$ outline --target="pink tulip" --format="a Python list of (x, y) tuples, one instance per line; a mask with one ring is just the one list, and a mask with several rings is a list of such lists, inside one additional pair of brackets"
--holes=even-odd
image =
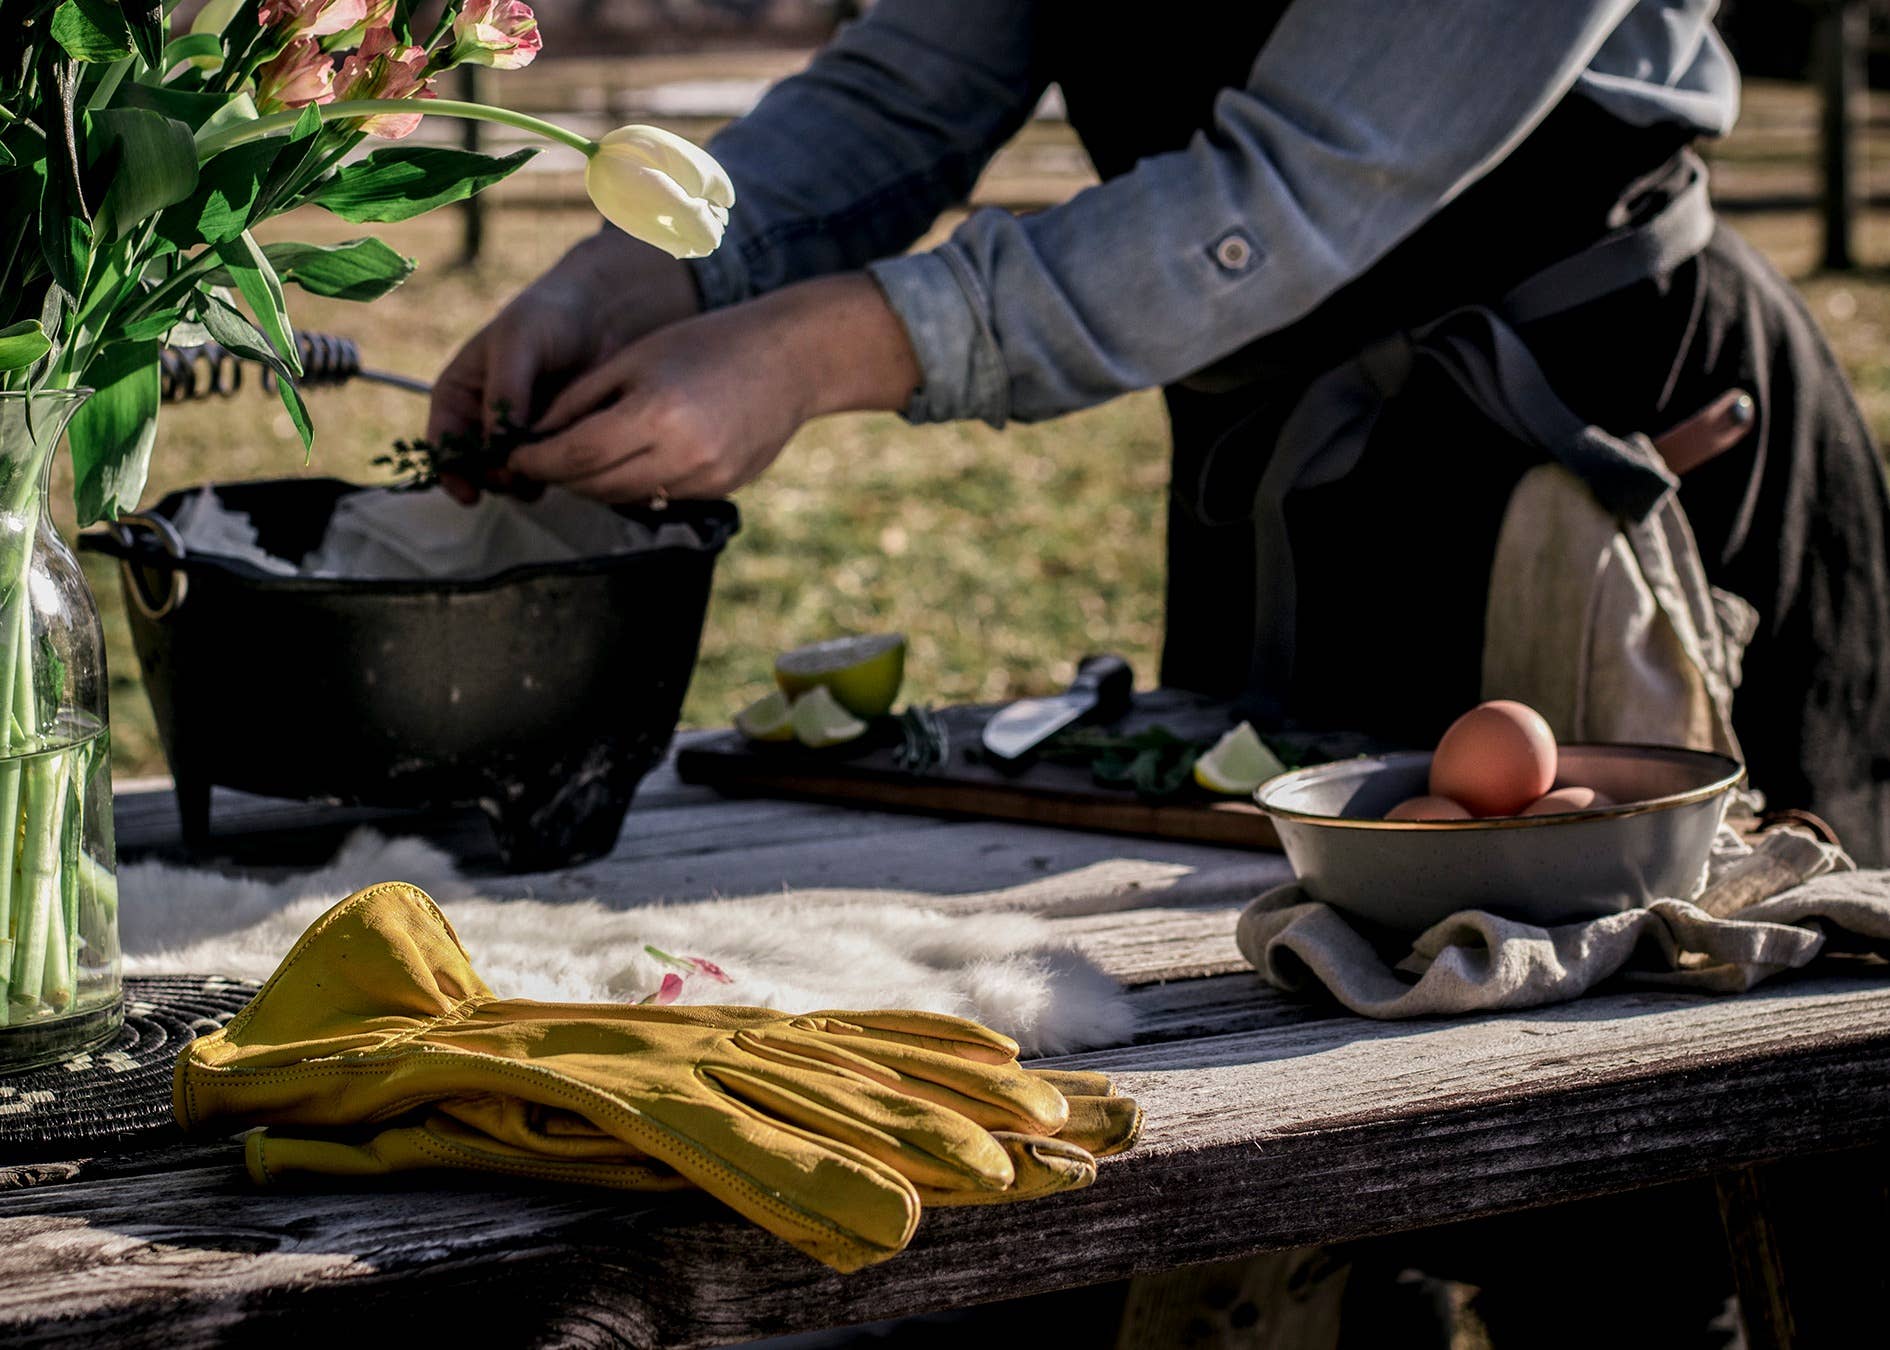
[(292, 38), (329, 36), (344, 32), (365, 22), (368, 10), (368, 0), (263, 0), (259, 10), (259, 20), (263, 27)]
[[(370, 28), (357, 51), (345, 59), (336, 80), (336, 94), (339, 99), (423, 99), (435, 97), (426, 84), (427, 53), (418, 46), (399, 46), (390, 27)], [(366, 117), (359, 122), (360, 129), (383, 139), (401, 139), (416, 130), (423, 114), (387, 114)]]
[(317, 38), (305, 37), (290, 42), (278, 56), (257, 71), (257, 106), (263, 112), (300, 108), (310, 104), (327, 104), (335, 98), (333, 61), (321, 48)]
[(454, 39), (449, 62), (479, 64), (501, 69), (517, 69), (529, 64), (541, 48), (542, 41), (534, 11), (521, 0), (469, 0), (454, 22)]

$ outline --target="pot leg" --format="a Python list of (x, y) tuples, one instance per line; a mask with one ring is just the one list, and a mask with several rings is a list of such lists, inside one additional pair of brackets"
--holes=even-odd
[(481, 805), (489, 819), (504, 867), (513, 872), (545, 871), (605, 857), (614, 848), (637, 785), (643, 775), (641, 770), (632, 775), (619, 775), (582, 782), (516, 788), (504, 800), (486, 799)]
[(179, 815), (181, 839), (189, 853), (197, 853), (209, 844), (212, 784), (184, 776), (175, 776), (174, 791)]

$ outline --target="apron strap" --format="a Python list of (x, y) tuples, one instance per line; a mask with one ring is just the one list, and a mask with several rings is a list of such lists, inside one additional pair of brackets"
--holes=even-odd
[[(1626, 522), (1645, 522), (1678, 486), (1646, 436), (1619, 437), (1579, 417), (1558, 396), (1513, 325), (1562, 313), (1672, 270), (1703, 250), (1714, 228), (1704, 163), (1688, 151), (1688, 183), (1650, 218), (1619, 230), (1525, 280), (1495, 306), (1465, 306), (1414, 329), (1381, 340), (1311, 382), (1286, 420), (1257, 488), (1252, 508), (1256, 559), (1254, 647), (1248, 700), (1265, 716), (1282, 710), (1290, 687), (1297, 622), (1297, 585), (1284, 511), (1286, 497), (1295, 489), (1331, 483), (1351, 472), (1361, 459), (1384, 403), (1401, 389), (1420, 360), (1439, 368), (1484, 416), (1514, 439), (1541, 449), (1579, 477), (1607, 510)], [(1201, 471), (1203, 485), (1216, 457), (1233, 446), (1243, 427), (1237, 424), (1211, 448)]]

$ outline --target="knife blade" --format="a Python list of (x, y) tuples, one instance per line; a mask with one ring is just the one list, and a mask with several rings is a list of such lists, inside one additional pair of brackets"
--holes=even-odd
[(1015, 701), (995, 714), (983, 729), (982, 740), (985, 751), (1002, 766), (1017, 765), (1057, 732), (1081, 722), (1111, 720), (1126, 713), (1132, 704), (1133, 672), (1120, 656), (1105, 654), (1086, 657), (1078, 665), (1076, 676), (1064, 694)]

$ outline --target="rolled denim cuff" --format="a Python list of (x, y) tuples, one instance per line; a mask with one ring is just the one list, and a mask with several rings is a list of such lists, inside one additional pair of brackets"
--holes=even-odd
[(726, 238), (722, 245), (705, 257), (688, 260), (703, 311), (720, 309), (750, 298), (752, 289), (749, 272), (738, 241)]
[(904, 413), (909, 422), (924, 423), (977, 418), (1001, 428), (1009, 415), (1010, 383), (1003, 357), (987, 318), (989, 306), (968, 262), (953, 243), (948, 242), (933, 251), (870, 263), (868, 269), (906, 330), (921, 371), (921, 384)]

